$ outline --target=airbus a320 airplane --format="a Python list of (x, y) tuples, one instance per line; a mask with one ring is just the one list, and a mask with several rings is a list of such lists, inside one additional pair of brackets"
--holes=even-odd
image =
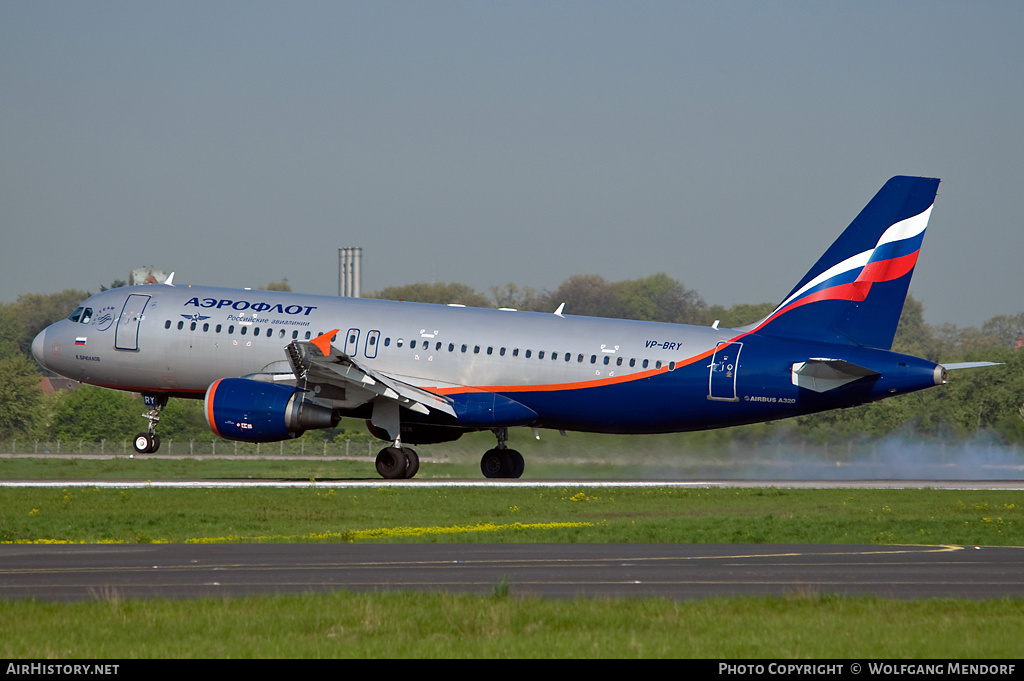
[(150, 409), (148, 430), (134, 438), (137, 452), (154, 452), (160, 446), (155, 427), (169, 396), (204, 399), (206, 418), (215, 435), (236, 441), (265, 442), (297, 437), (307, 430), (336, 426), (342, 416), (366, 419), (373, 435), (391, 443), (378, 454), (376, 468), (384, 478), (412, 478), (419, 468), (418, 455), (405, 444), (448, 442), (469, 431), (488, 429), (496, 434), (497, 446), (483, 454), (481, 468), (486, 477), (518, 478), (525, 468), (522, 455), (506, 446), (509, 426), (611, 433), (661, 433), (715, 428), (776, 419), (865, 403), (945, 383), (947, 369), (982, 364), (940, 365), (890, 350), (940, 180), (896, 176), (886, 184), (768, 317), (751, 325), (731, 329), (574, 316), (557, 311), (553, 314), (166, 284), (107, 290), (89, 298), (68, 318), (49, 326), (34, 339), (32, 353), (44, 368), (85, 383), (143, 394)]

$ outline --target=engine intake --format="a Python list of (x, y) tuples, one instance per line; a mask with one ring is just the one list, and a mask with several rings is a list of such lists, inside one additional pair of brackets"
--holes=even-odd
[(224, 378), (210, 384), (204, 400), (204, 413), (210, 427), (215, 434), (226, 439), (250, 442), (267, 442), (283, 440), (299, 436), (306, 430), (332, 427), (336, 422), (331, 408), (316, 403), (305, 397), (305, 391), (293, 386), (270, 383), (241, 378)]

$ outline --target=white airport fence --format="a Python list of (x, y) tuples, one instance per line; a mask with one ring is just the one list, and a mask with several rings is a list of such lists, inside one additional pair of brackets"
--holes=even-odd
[[(343, 456), (356, 457), (375, 456), (380, 449), (387, 445), (377, 440), (361, 439), (351, 439), (339, 441), (327, 440), (313, 440), (305, 438), (269, 443), (247, 443), (218, 439), (161, 439), (158, 455), (201, 456), (251, 455), (260, 456)], [(29, 454), (50, 455), (73, 454), (108, 455), (127, 455), (135, 454), (131, 439), (94, 441), (81, 439), (61, 440), (46, 440), (27, 438), (0, 440), (0, 454)]]

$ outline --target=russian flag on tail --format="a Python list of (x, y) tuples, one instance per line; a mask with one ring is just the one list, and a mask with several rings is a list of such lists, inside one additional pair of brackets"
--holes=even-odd
[(754, 332), (793, 338), (800, 338), (886, 349), (890, 349), (937, 192), (939, 179), (897, 176), (889, 180), (776, 309), (772, 314), (755, 326)]

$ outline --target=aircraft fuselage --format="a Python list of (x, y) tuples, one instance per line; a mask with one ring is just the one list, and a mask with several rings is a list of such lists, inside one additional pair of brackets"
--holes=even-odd
[[(925, 360), (886, 351), (847, 345), (778, 338), (737, 330), (648, 322), (251, 290), (157, 285), (115, 289), (95, 295), (83, 303), (83, 318), (55, 323), (36, 339), (33, 352), (52, 371), (86, 383), (157, 395), (202, 398), (210, 384), (222, 377), (290, 373), (284, 346), (339, 329), (332, 345), (367, 367), (453, 399), (482, 392), (498, 394), (528, 408), (537, 418), (462, 424), (477, 428), (523, 425), (557, 429), (617, 433), (652, 433), (705, 429), (780, 418), (875, 400), (941, 383), (941, 368)], [(830, 358), (869, 368), (876, 373), (824, 392), (803, 389), (793, 377), (793, 366), (812, 358)], [(402, 420), (453, 425), (452, 420), (409, 413)], [(345, 411), (345, 400), (335, 400), (335, 406)]]

